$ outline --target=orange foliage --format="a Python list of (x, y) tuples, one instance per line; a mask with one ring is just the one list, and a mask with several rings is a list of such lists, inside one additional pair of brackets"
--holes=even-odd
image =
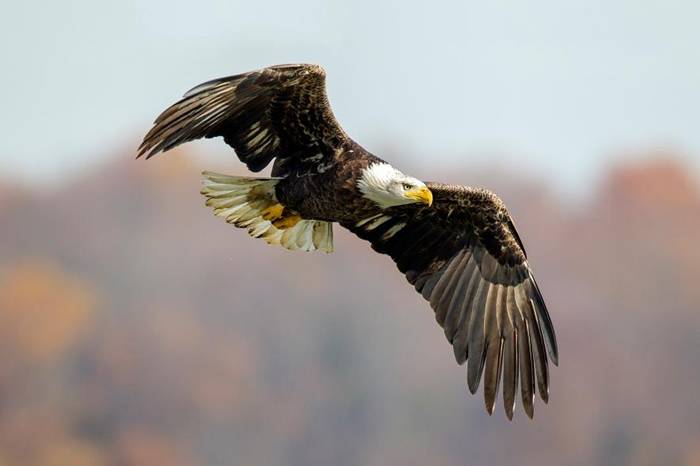
[(603, 191), (609, 193), (610, 199), (616, 199), (616, 205), (623, 201), (632, 202), (642, 208), (666, 211), (670, 209), (691, 208), (698, 209), (698, 191), (695, 180), (689, 174), (687, 169), (680, 164), (668, 158), (654, 158), (646, 162), (634, 165), (625, 165), (617, 167), (610, 175)]
[(0, 269), (0, 342), (3, 354), (14, 354), (31, 362), (49, 363), (60, 358), (63, 352), (70, 348), (88, 329), (95, 302), (94, 292), (85, 282), (68, 275), (57, 266), (46, 261), (22, 261)]

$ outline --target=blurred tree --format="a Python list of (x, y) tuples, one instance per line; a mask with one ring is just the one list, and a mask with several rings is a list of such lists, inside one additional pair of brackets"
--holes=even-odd
[(0, 363), (0, 367), (6, 363), (19, 364), (31, 366), (35, 364), (50, 364), (61, 358), (64, 352), (76, 344), (89, 328), (96, 299), (94, 289), (85, 282), (67, 274), (56, 265), (43, 259), (35, 261), (25, 260), (0, 268), (0, 350), (4, 354), (13, 354), (12, 362), (4, 358)]

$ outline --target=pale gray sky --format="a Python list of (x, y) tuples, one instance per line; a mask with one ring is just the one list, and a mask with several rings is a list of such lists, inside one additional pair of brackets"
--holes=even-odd
[[(425, 157), (445, 166), (457, 160), (511, 164), (552, 179), (563, 191), (580, 192), (612, 158), (630, 150), (664, 146), (679, 148), (697, 168), (700, 150), (700, 3), (693, 0), (588, 0), (380, 2), (371, 0), (340, 2), (317, 0), (275, 1), (110, 1), (78, 0), (60, 1), (4, 1), (0, 23), (0, 81), (4, 94), (0, 118), (0, 169), (3, 174), (57, 179), (137, 144), (155, 115), (193, 85), (205, 80), (277, 63), (316, 62), (327, 68), (329, 93), (337, 117), (352, 137), (379, 155), (385, 147), (402, 149), (407, 157)], [(203, 150), (223, 154), (223, 143), (196, 143)]]

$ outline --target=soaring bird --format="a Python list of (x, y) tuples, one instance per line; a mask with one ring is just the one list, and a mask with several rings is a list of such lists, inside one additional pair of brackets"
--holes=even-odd
[(518, 383), (524, 411), (531, 419), (536, 390), (545, 404), (549, 397), (549, 360), (558, 364), (558, 346), (550, 317), (511, 216), (501, 200), (492, 192), (482, 189), (422, 181), (404, 173), (360, 146), (344, 132), (333, 115), (325, 89), (325, 72), (321, 66), (305, 64), (275, 66), (210, 81), (194, 87), (159, 116), (139, 147), (138, 156), (149, 158), (193, 139), (222, 137), (252, 172), (259, 172), (273, 161), (271, 177), (244, 177), (205, 172), (202, 193), (215, 215), (240, 228), (247, 229), (250, 236), (293, 250), (332, 252), (334, 222), (369, 242), (375, 251), (390, 256), (415, 290), (429, 302), (460, 366), (466, 362), (467, 386), (475, 394), (482, 378), (486, 410), (492, 414), (502, 378), (503, 401), (506, 415), (512, 420)]

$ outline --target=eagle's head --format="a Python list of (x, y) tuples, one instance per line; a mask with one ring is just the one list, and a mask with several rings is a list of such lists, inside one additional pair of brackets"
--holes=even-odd
[(415, 203), (422, 203), (430, 206), (433, 200), (432, 193), (422, 181), (404, 174), (387, 163), (374, 163), (363, 170), (357, 185), (364, 197), (373, 201), (383, 208)]

